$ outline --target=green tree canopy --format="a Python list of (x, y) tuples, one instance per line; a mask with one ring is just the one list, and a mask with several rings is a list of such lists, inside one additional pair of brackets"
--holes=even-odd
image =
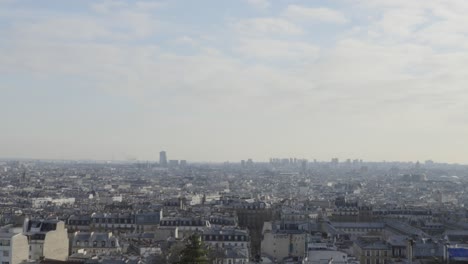
[(200, 236), (196, 234), (195, 234), (193, 235), (192, 235), (188, 238), (187, 243), (185, 247), (182, 251), (181, 254), (181, 258), (179, 264), (208, 264), (207, 251), (204, 247), (202, 242)]

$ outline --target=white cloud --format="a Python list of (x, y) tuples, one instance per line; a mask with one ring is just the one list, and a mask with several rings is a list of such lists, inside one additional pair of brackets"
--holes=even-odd
[(99, 13), (107, 13), (111, 12), (116, 9), (119, 9), (127, 7), (128, 5), (125, 1), (113, 0), (104, 0), (100, 2), (96, 2), (92, 4), (91, 5), (91, 9)]
[(145, 10), (147, 11), (153, 9), (157, 9), (165, 5), (165, 3), (164, 2), (154, 1), (139, 1), (135, 3), (135, 7), (139, 9)]
[(256, 8), (261, 9), (265, 9), (269, 7), (271, 5), (269, 0), (246, 0), (248, 4)]
[(464, 25), (468, 23), (468, 19), (465, 14), (468, 12), (468, 2), (456, 0), (444, 1), (439, 0), (421, 1), (411, 1), (397, 0), (393, 1), (373, 0), (360, 0), (360, 3), (374, 13), (382, 13), (381, 18), (370, 20), (367, 28), (375, 35), (375, 39), (380, 39), (384, 42), (392, 41), (397, 42), (409, 41), (430, 46), (436, 48), (466, 48), (468, 43), (468, 30)]
[(192, 38), (193, 37), (186, 36), (182, 36), (175, 39), (175, 43), (184, 45), (195, 46), (197, 45), (197, 41)]
[(422, 10), (406, 10), (392, 9), (385, 12), (382, 18), (378, 24), (383, 34), (391, 36), (406, 37), (411, 37), (418, 26), (422, 25), (423, 23), (427, 22), (427, 18)]
[[(151, 14), (131, 8), (126, 8), (123, 10), (117, 10), (97, 16), (86, 14), (79, 15), (75, 14), (68, 15), (49, 13), (47, 15), (24, 12), (16, 14), (16, 18), (28, 16), (28, 19), (22, 19), (13, 24), (11, 28), (7, 28), (8, 34), (26, 40), (38, 42), (45, 40), (51, 41), (84, 42), (109, 40), (114, 41), (124, 41), (149, 37), (157, 31), (159, 23)], [(15, 19), (14, 14), (12, 19)]]
[[(314, 149), (326, 149), (331, 155), (344, 149), (368, 149), (368, 158), (409, 159), (425, 153), (415, 150), (424, 148), (424, 152), (439, 153), (442, 160), (458, 160), (452, 150), (466, 143), (468, 92), (466, 92), (468, 51), (463, 3), (453, 1), (443, 6), (440, 1), (387, 1), (371, 0), (362, 12), (367, 15), (357, 29), (344, 34), (333, 35), (334, 41), (320, 48), (295, 22), (312, 21), (332, 23), (346, 23), (346, 17), (328, 10), (291, 6), (281, 16), (240, 20), (236, 23), (218, 27), (222, 32), (202, 32), (201, 37), (193, 40), (194, 32), (178, 30), (175, 42), (200, 47), (188, 55), (171, 46), (174, 42), (129, 41), (153, 36), (158, 20), (141, 5), (108, 2), (108, 6), (95, 7), (99, 15), (44, 15), (24, 20), (8, 15), (12, 26), (9, 30), (2, 29), (3, 36), (0, 55), (0, 73), (38, 77), (42, 80), (83, 79), (112, 96), (119, 95), (142, 108), (134, 116), (142, 115), (141, 122), (123, 126), (119, 119), (114, 127), (126, 130), (129, 136), (117, 142), (129, 141), (134, 154), (145, 148), (145, 143), (156, 141), (154, 134), (178, 148), (196, 149), (199, 143), (223, 157), (223, 148), (229, 143), (229, 153), (245, 153), (246, 146), (261, 154), (285, 149), (311, 155)], [(95, 129), (100, 136), (97, 141), (112, 145), (105, 132), (112, 135), (112, 130), (97, 121), (89, 126), (87, 139), (95, 139)], [(42, 133), (53, 141), (54, 135), (40, 123)], [(414, 152), (401, 154), (401, 148), (414, 145)], [(435, 152), (427, 142), (438, 142)], [(199, 159), (210, 158), (197, 153), (192, 156)], [(270, 149), (271, 142), (281, 142)], [(172, 33), (167, 39), (175, 39)], [(129, 117), (125, 122), (134, 122)]]
[(313, 8), (305, 7), (297, 5), (289, 5), (285, 11), (283, 15), (291, 19), (298, 19), (311, 21), (331, 23), (342, 24), (349, 22), (341, 12), (328, 8), (321, 7), (317, 8)]
[(267, 35), (271, 34), (280, 35), (300, 35), (304, 33), (303, 29), (298, 26), (290, 21), (280, 18), (254, 18), (252, 19), (246, 19), (239, 21), (233, 25), (236, 31), (241, 34), (258, 36), (259, 35)]
[(100, 39), (118, 39), (124, 36), (121, 34), (117, 34), (107, 25), (105, 25), (104, 20), (96, 19), (94, 17), (86, 16), (71, 16), (65, 17), (59, 16), (61, 17), (52, 17), (44, 19), (39, 19), (34, 22), (36, 23), (28, 23), (19, 22), (11, 32), (16, 35), (32, 41), (48, 39), (52, 41), (86, 41)]
[(274, 39), (245, 38), (241, 40), (240, 45), (235, 49), (245, 56), (252, 58), (257, 58), (265, 60), (283, 60), (283, 62), (289, 61), (302, 62), (310, 62), (317, 59), (320, 49), (319, 47), (306, 43), (308, 42), (278, 40)]

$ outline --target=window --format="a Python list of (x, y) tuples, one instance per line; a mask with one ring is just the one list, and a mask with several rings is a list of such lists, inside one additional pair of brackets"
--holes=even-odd
[(93, 241), (93, 247), (97, 247), (97, 241)]
[(101, 241), (101, 246), (104, 247), (106, 246), (106, 242), (105, 241)]
[(87, 246), (89, 245), (89, 241), (87, 240), (86, 239), (84, 243), (86, 247)]
[(368, 249), (366, 252), (366, 256), (370, 256), (370, 251)]
[(80, 246), (80, 240), (77, 240), (76, 242), (76, 246)]
[(9, 264), (9, 262), (2, 262), (2, 264)]
[(5, 257), (9, 257), (10, 255), (8, 250), (4, 250), (6, 251), (3, 251), (3, 256)]
[(366, 259), (366, 264), (371, 264), (370, 259)]

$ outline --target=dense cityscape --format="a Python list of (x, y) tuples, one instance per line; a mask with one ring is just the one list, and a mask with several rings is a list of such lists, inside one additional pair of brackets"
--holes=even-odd
[(467, 188), (468, 166), (432, 162), (368, 162), (358, 159), (320, 161), (297, 158), (272, 158), (267, 162), (258, 162), (248, 159), (237, 162), (213, 163), (193, 163), (183, 160), (169, 159), (165, 151), (160, 151), (159, 162), (73, 161), (6, 160), (0, 161), (1, 205), (1, 262), (11, 264), (32, 263), (181, 263), (181, 254), (190, 238), (196, 235), (205, 251), (207, 263), (344, 263), (380, 264), (401, 263), (461, 263), (465, 261), (468, 250)]
[(468, 263), (468, 0), (0, 0), (0, 264), (451, 264)]

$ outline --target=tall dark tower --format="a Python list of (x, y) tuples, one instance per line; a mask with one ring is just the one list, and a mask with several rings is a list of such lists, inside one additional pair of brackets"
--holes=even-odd
[(167, 167), (167, 156), (165, 151), (161, 151), (160, 153), (159, 162), (160, 166), (165, 167)]

